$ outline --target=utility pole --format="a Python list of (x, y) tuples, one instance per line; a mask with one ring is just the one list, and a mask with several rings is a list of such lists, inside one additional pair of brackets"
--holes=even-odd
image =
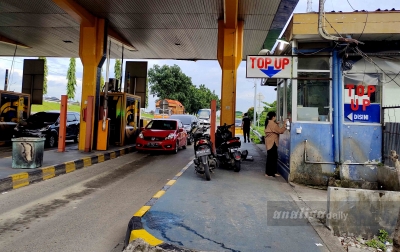
[(307, 8), (306, 12), (309, 13), (309, 12), (313, 12), (312, 7), (312, 0), (308, 0), (307, 3)]
[[(257, 100), (259, 101), (258, 108), (257, 106), (256, 112), (261, 114), (262, 111), (261, 102), (264, 98), (263, 94), (261, 93), (260, 92), (257, 96)], [(260, 116), (257, 121), (257, 125), (259, 128), (259, 122)]]

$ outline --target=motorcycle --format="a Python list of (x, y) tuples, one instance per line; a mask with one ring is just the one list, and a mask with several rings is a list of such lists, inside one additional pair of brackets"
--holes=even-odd
[(215, 137), (216, 139), (216, 155), (220, 165), (231, 168), (236, 172), (239, 172), (241, 169), (241, 164), (242, 160), (246, 159), (249, 151), (240, 149), (241, 145), (241, 141), (239, 137), (232, 137), (232, 133), (229, 130), (230, 127), (234, 126), (234, 124), (229, 125), (225, 124), (221, 126), (217, 126), (217, 129)]
[(194, 138), (194, 147), (195, 157), (194, 161), (196, 173), (204, 174), (207, 181), (211, 180), (211, 174), (217, 165), (217, 161), (213, 152), (212, 147), (213, 145), (210, 138), (210, 135), (206, 133), (209, 127), (205, 126), (201, 127), (194, 128), (192, 133)]

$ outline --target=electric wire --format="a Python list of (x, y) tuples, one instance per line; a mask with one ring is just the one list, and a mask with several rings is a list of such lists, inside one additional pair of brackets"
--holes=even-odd
[(324, 18), (328, 23), (331, 27), (337, 34), (338, 35), (341, 37), (343, 37), (332, 25), (327, 19), (325, 15)]
[[(398, 86), (400, 87), (400, 84), (396, 82), (396, 80), (388, 75), (378, 64), (367, 55), (363, 52), (357, 47), (352, 48), (352, 50), (358, 54), (366, 60), (371, 63), (375, 65), (376, 69), (377, 68), (391, 80), (391, 82), (393, 82)], [(400, 71), (396, 76), (395, 79), (400, 73)], [(386, 81), (385, 83), (387, 83)]]
[(10, 71), (10, 79), (9, 83), (10, 83), (8, 87), (10, 89), (12, 84), (13, 70), (14, 62), (17, 49), (17, 45), (16, 43), (13, 57), (11, 68)]
[(349, 0), (347, 0), (348, 3), (353, 10), (354, 11), (356, 11), (350, 3)]
[(363, 29), (360, 35), (357, 40), (359, 40), (363, 34), (365, 30), (368, 20), (369, 13), (370, 12), (366, 11), (366, 18)]

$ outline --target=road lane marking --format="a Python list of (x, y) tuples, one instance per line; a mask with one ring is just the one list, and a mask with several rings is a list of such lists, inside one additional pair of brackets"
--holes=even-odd
[(156, 238), (145, 230), (146, 229), (139, 229), (137, 230), (132, 230), (131, 233), (129, 242), (130, 242), (138, 238), (140, 238), (152, 246), (156, 246), (161, 244), (164, 242)]
[[(158, 191), (150, 200), (149, 202), (152, 202), (150, 206), (146, 205), (141, 207), (133, 216), (132, 218), (135, 218), (140, 217), (139, 221), (141, 222), (141, 218), (150, 210), (151, 206), (155, 204), (157, 200), (165, 194), (169, 187), (176, 183), (177, 181), (175, 178), (179, 178), (186, 170), (189, 167), (193, 164), (193, 161), (190, 161), (173, 179), (169, 180), (163, 188), (167, 187), (167, 189)], [(165, 242), (156, 238), (149, 233), (144, 229), (129, 230), (129, 228), (128, 227), (127, 235), (129, 234), (129, 243), (134, 240), (140, 238), (144, 240), (148, 243), (153, 246), (156, 246), (161, 244)], [(126, 243), (127, 241), (128, 240), (123, 241)], [(136, 222), (139, 220), (135, 220)]]
[(177, 181), (175, 180), (171, 180), (165, 185), (171, 186)]
[(153, 198), (157, 198), (157, 199), (161, 197), (165, 194), (166, 191), (160, 190), (160, 191), (156, 193), (153, 197)]
[(25, 186), (29, 185), (29, 174), (25, 172), (21, 173), (11, 175), (13, 184), (13, 189), (16, 189)]
[(98, 155), (98, 163), (106, 161), (105, 160), (105, 158), (103, 154), (99, 154), (101, 155)]
[(133, 216), (140, 217), (142, 217), (150, 208), (150, 206), (144, 206), (140, 208)]
[(45, 180), (55, 177), (55, 168), (54, 166), (50, 166), (50, 167), (43, 168), (41, 169), (42, 171), (43, 180)]
[(84, 157), (86, 158), (82, 158), (83, 162), (83, 166), (85, 167), (90, 166), (92, 165), (91, 158), (92, 157)]
[(72, 172), (76, 170), (75, 162), (73, 161), (69, 162), (65, 162), (65, 172), (68, 173)]

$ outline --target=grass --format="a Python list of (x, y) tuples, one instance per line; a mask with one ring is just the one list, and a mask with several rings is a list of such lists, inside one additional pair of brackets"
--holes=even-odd
[(141, 113), (141, 117), (148, 118), (154, 118), (154, 115), (147, 113)]
[[(60, 103), (43, 101), (43, 104), (41, 105), (32, 105), (31, 108), (31, 112), (37, 112), (55, 110), (60, 111)], [(80, 106), (76, 105), (68, 105), (68, 111), (80, 112)]]
[[(254, 143), (259, 144), (261, 143), (260, 139), (252, 132), (254, 131), (250, 131), (250, 137)], [(251, 127), (254, 129), (263, 136), (264, 136), (264, 126), (258, 126), (260, 127), (255, 126)]]

